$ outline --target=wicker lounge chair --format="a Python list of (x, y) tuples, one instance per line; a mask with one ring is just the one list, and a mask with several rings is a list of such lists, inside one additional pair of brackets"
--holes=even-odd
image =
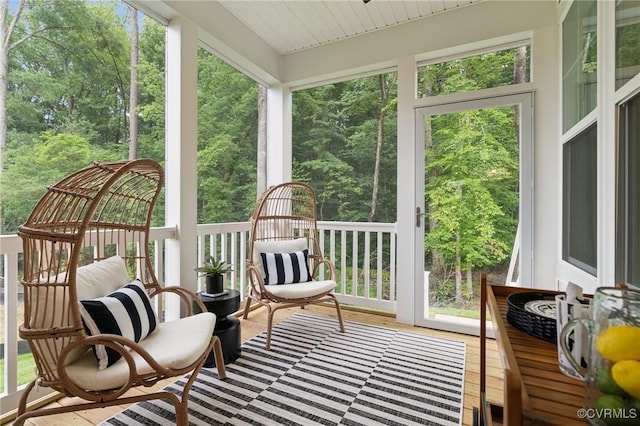
[[(225, 371), (219, 338), (212, 336), (216, 316), (208, 312), (194, 292), (177, 286), (161, 287), (154, 272), (154, 262), (158, 262), (162, 247), (149, 248), (149, 230), (152, 211), (163, 184), (163, 170), (154, 160), (140, 160), (93, 164), (68, 176), (49, 187), (19, 231), (24, 245), (24, 276), (25, 312), (19, 335), (29, 343), (37, 368), (37, 378), (27, 386), (20, 401), (15, 425), (22, 425), (27, 418), (162, 398), (169, 400), (175, 407), (178, 425), (188, 425), (187, 402), (188, 392), (208, 355), (213, 348), (219, 377), (224, 379)], [(36, 385), (55, 389), (66, 396), (80, 397), (85, 400), (75, 405), (27, 410), (28, 395)], [(138, 385), (148, 387), (164, 379), (183, 375), (191, 373), (181, 397), (163, 390), (151, 393), (127, 392)], [(167, 294), (178, 295), (187, 316), (172, 321), (162, 322)], [(200, 307), (201, 313), (191, 315), (193, 303)]]
[[(303, 306), (314, 303), (331, 302), (335, 304), (340, 331), (345, 332), (339, 302), (333, 292), (336, 285), (336, 274), (335, 267), (328, 259), (324, 259), (320, 249), (316, 217), (316, 196), (312, 188), (304, 183), (290, 182), (271, 187), (259, 198), (251, 218), (251, 232), (248, 253), (248, 259), (250, 279), (250, 289), (244, 309), (244, 319), (248, 317), (252, 300), (268, 308), (268, 316), (266, 348), (270, 350), (273, 319), (274, 311), (294, 306)], [(315, 280), (319, 277), (321, 268), (325, 268), (328, 275), (327, 279)]]

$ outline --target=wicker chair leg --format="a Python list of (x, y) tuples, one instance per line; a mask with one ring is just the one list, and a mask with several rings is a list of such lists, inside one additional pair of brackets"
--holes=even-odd
[(219, 379), (226, 379), (226, 372), (223, 355), (221, 341), (217, 336), (214, 336), (214, 344), (213, 348), (214, 356)]
[(246, 297), (245, 302), (244, 312), (243, 315), (243, 319), (247, 319), (250, 311), (251, 301), (252, 303), (252, 299), (249, 295), (249, 297)]
[(345, 329), (343, 320), (341, 312), (341, 307), (338, 300), (337, 299), (334, 295), (332, 295), (336, 308), (337, 317), (339, 322), (340, 330), (343, 334), (344, 333)]
[(27, 403), (28, 397), (31, 391), (34, 387), (36, 383), (36, 379), (34, 379), (24, 389), (19, 401), (17, 416), (18, 414), (18, 418), (14, 421), (13, 425), (19, 426), (23, 426), (26, 417), (20, 417), (26, 413)]
[(271, 308), (271, 306), (268, 306), (268, 316), (267, 329), (267, 333), (265, 347), (266, 350), (270, 350), (271, 338), (274, 311)]

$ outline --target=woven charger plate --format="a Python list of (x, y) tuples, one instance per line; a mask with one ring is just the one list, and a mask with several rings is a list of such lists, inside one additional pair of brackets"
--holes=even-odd
[[(551, 314), (551, 304), (555, 304), (555, 298), (550, 294), (535, 292), (515, 292), (508, 295), (506, 299), (508, 305), (507, 316), (507, 321), (517, 328), (533, 336), (547, 341), (554, 344), (557, 344), (557, 323), (555, 314)], [(524, 307), (528, 304), (528, 308)]]

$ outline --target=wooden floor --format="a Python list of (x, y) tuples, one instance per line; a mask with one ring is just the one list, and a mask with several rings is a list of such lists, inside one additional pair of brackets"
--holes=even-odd
[[(343, 309), (344, 320), (397, 329), (444, 338), (459, 340), (466, 342), (466, 356), (464, 409), (463, 424), (471, 426), (473, 422), (472, 410), (479, 405), (480, 350), (478, 337), (439, 331), (425, 328), (415, 327), (397, 323), (393, 317)], [(127, 407), (125, 406), (118, 406), (38, 418), (27, 421), (27, 425), (51, 426), (64, 425), (78, 425), (83, 426), (96, 425)], [(487, 346), (487, 397), (490, 402), (502, 403), (502, 369), (495, 341), (489, 340)], [(252, 312), (247, 320), (241, 320), (242, 340), (244, 341), (258, 334), (265, 329), (266, 319), (266, 311), (261, 308)], [(310, 306), (305, 308), (305, 312), (328, 316), (335, 316), (335, 309), (322, 306)], [(279, 321), (299, 310), (298, 308), (277, 311), (274, 323)], [(74, 400), (69, 398), (64, 398), (51, 404), (67, 405)], [(170, 381), (157, 384), (152, 390), (166, 386)], [(130, 392), (138, 392), (145, 391), (138, 388)]]

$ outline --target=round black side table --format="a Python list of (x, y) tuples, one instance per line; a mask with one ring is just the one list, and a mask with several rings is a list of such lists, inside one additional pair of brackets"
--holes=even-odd
[[(208, 311), (216, 314), (216, 323), (213, 335), (218, 336), (221, 341), (224, 361), (225, 364), (235, 361), (241, 355), (241, 343), (240, 320), (234, 316), (230, 316), (240, 308), (240, 294), (238, 290), (227, 289), (226, 293), (215, 297), (211, 297), (200, 293), (199, 297), (206, 307)], [(203, 367), (211, 367), (215, 366), (215, 360), (212, 352), (210, 353)]]

